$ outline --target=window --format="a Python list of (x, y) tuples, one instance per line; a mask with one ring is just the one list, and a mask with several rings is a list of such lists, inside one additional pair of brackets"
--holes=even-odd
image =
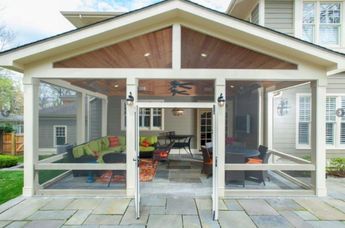
[(61, 145), (63, 145), (67, 143), (67, 126), (54, 126), (54, 146)]
[(297, 95), (297, 111), (298, 109), (297, 125), (298, 129), (297, 134), (297, 146), (306, 148), (310, 146), (310, 133), (311, 113), (311, 99), (310, 95)]
[[(164, 110), (160, 108), (141, 108), (139, 112), (139, 124), (140, 130), (164, 130)], [(121, 104), (121, 129), (124, 130), (126, 129), (126, 101), (122, 99)], [(145, 101), (148, 102), (150, 101)]]
[(334, 145), (335, 141), (335, 133), (336, 115), (336, 97), (332, 96), (327, 96), (326, 101), (326, 144), (329, 145)]
[(336, 46), (340, 45), (341, 23), (341, 2), (309, 2), (305, 1), (303, 5), (303, 21), (302, 38), (307, 41), (327, 46)]
[[(340, 121), (340, 126), (341, 124), (340, 131), (340, 143), (341, 145), (345, 145), (345, 117), (342, 117)], [(344, 109), (345, 109), (345, 96), (341, 96), (341, 100), (340, 107)]]
[(315, 39), (315, 24), (316, 8), (316, 4), (312, 2), (305, 2), (303, 6), (303, 31), (302, 36), (304, 40), (311, 42), (315, 42), (314, 37)]

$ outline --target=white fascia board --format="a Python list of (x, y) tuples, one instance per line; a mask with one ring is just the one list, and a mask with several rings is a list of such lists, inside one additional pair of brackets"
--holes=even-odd
[(77, 86), (73, 85), (70, 83), (66, 81), (57, 79), (42, 79), (41, 81), (54, 85), (68, 89), (72, 90), (77, 92), (84, 93), (87, 95), (88, 95), (102, 99), (107, 99), (107, 96), (103, 94), (96, 92), (91, 91)]
[(101, 35), (104, 37), (109, 34), (113, 34), (116, 29), (126, 27), (144, 20), (148, 20), (147, 22), (154, 20), (158, 17), (166, 16), (166, 18), (176, 17), (176, 11), (181, 13), (200, 18), (222, 25), (242, 33), (256, 38), (262, 42), (267, 41), (267, 44), (272, 43), (285, 48), (296, 56), (303, 54), (313, 61), (328, 67), (338, 67), (338, 63), (342, 62), (345, 58), (341, 55), (324, 50), (286, 36), (265, 29), (249, 23), (246, 23), (237, 19), (226, 16), (193, 4), (177, 0), (162, 3), (156, 6), (148, 8), (144, 10), (131, 13), (108, 21), (102, 22), (94, 26), (87, 27), (76, 32), (71, 33), (29, 46), (18, 49), (11, 52), (0, 55), (0, 66), (4, 66), (4, 61), (8, 63), (8, 60), (21, 63), (24, 60), (28, 61), (34, 59), (36, 55), (48, 54), (53, 55), (65, 48), (74, 45), (84, 45)]

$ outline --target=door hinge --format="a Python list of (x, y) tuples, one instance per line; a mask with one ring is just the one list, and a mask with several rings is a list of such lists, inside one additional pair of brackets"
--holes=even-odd
[(215, 114), (215, 105), (213, 105), (213, 107), (212, 112), (214, 116)]
[(218, 157), (216, 155), (215, 160), (215, 167), (218, 167)]

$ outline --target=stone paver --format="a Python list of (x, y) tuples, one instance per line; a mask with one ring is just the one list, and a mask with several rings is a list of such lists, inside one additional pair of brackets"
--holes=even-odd
[(233, 211), (243, 211), (243, 209), (236, 200), (224, 200), (224, 202), (228, 210)]
[(273, 199), (266, 199), (266, 200), (274, 209), (279, 211), (284, 210), (306, 210), (294, 201), (295, 200), (289, 199), (279, 198), (275, 198)]
[(122, 219), (120, 224), (122, 225), (126, 225), (139, 224), (146, 225), (147, 223), (148, 218), (149, 214), (149, 208), (145, 207), (141, 208), (141, 214), (140, 219), (136, 219), (135, 207), (128, 207)]
[(0, 226), (1, 228), (9, 224), (11, 221), (0, 221)]
[(20, 203), (1, 214), (0, 215), (0, 220), (23, 220), (28, 217), (35, 213), (37, 210), (46, 205), (46, 204), (50, 201), (45, 198), (34, 197), (26, 200)]
[(324, 202), (319, 199), (295, 199), (297, 200), (295, 201), (308, 210), (321, 220), (345, 220), (345, 214), (338, 210), (330, 206)]
[(325, 202), (333, 207), (334, 207), (339, 210), (343, 212), (344, 214), (345, 212), (345, 202), (341, 200), (335, 199), (329, 199), (325, 200)]
[(64, 223), (64, 221), (62, 220), (41, 220), (37, 221), (32, 221), (26, 224), (25, 223), (25, 228), (57, 228), (61, 227)]
[(161, 207), (165, 207), (166, 205), (166, 199), (165, 197), (151, 196), (145, 196), (141, 198), (141, 202), (142, 206), (148, 206)]
[[(212, 202), (211, 198), (197, 198), (196, 200), (195, 198), (196, 205), (197, 203), (197, 208), (200, 209), (207, 209), (211, 210), (212, 208)], [(220, 199), (218, 203), (219, 204), (218, 207), (219, 205), (219, 210), (227, 210), (227, 206), (225, 205), (224, 201)]]
[(211, 210), (205, 209), (207, 210), (203, 209), (205, 210), (199, 210), (199, 214), (201, 222), (202, 227), (213, 228), (218, 228), (220, 227), (218, 222), (213, 220)]
[(279, 213), (286, 219), (295, 227), (311, 228), (312, 226), (308, 223), (302, 219), (302, 218), (292, 211), (280, 211)]
[(179, 215), (150, 215), (149, 218), (147, 226), (147, 228), (163, 228), (161, 227), (168, 228), (182, 228), (182, 217)]
[(293, 212), (302, 218), (302, 219), (307, 221), (310, 220), (319, 220), (319, 219), (308, 211), (295, 211)]
[(279, 215), (276, 210), (275, 210), (264, 200), (246, 199), (244, 200), (240, 200), (238, 201), (239, 203), (249, 215)]
[(28, 216), (28, 220), (66, 220), (73, 215), (76, 211), (74, 210), (59, 210), (57, 211), (38, 211), (29, 217)]
[(308, 223), (312, 225), (315, 228), (344, 228), (345, 226), (345, 224), (339, 221), (309, 221)]
[(64, 224), (69, 225), (79, 225), (83, 224), (87, 217), (91, 214), (92, 210), (79, 210)]
[(169, 214), (176, 214), (183, 215), (181, 214), (188, 215), (197, 215), (197, 211), (195, 202), (193, 198), (177, 197), (173, 197), (175, 198), (168, 198), (167, 201), (167, 209), (166, 213)]
[(183, 227), (188, 228), (186, 227), (191, 228), (201, 228), (200, 221), (199, 222), (199, 217), (194, 215), (184, 215), (182, 216), (183, 220)]
[(103, 199), (102, 203), (99, 204), (97, 208), (93, 211), (93, 214), (124, 214), (124, 213), (128, 206), (131, 199), (127, 198), (122, 199), (118, 198), (120, 199)]
[(47, 203), (46, 206), (43, 207), (39, 210), (63, 210), (67, 205), (71, 203), (73, 199), (71, 198), (57, 198), (59, 199), (54, 199)]
[(122, 216), (118, 215), (95, 215), (91, 214), (85, 221), (84, 224), (95, 224), (99, 225), (104, 224), (108, 225), (119, 224), (120, 221)]
[(7, 226), (5, 227), (8, 228), (21, 228), (25, 226), (28, 222), (29, 221), (15, 221), (13, 222)]
[(161, 215), (166, 213), (166, 211), (165, 207), (150, 207), (149, 214)]
[(262, 228), (260, 227), (265, 228), (269, 227), (272, 228), (280, 228), (284, 227), (285, 228), (294, 227), (285, 218), (281, 216), (270, 215), (266, 215), (264, 216), (251, 216), (252, 221), (253, 220), (257, 227)]
[(219, 214), (219, 223), (222, 228), (228, 228), (226, 227), (237, 228), (253, 228), (257, 227), (255, 225), (247, 214), (243, 211), (220, 211)]
[(102, 203), (103, 199), (93, 198), (82, 198), (80, 199), (76, 199), (71, 202), (66, 208), (67, 209), (83, 209), (88, 210), (86, 209), (92, 210), (96, 208)]

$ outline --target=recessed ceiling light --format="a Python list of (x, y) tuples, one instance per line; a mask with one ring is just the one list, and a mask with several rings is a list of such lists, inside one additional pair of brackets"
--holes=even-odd
[(234, 88), (235, 86), (234, 85), (230, 85), (230, 88)]
[(201, 57), (206, 58), (207, 56), (207, 54), (205, 53), (201, 53)]
[(152, 54), (148, 52), (144, 54), (144, 57), (148, 57)]
[(117, 84), (115, 84), (114, 87), (117, 88), (120, 86)]

